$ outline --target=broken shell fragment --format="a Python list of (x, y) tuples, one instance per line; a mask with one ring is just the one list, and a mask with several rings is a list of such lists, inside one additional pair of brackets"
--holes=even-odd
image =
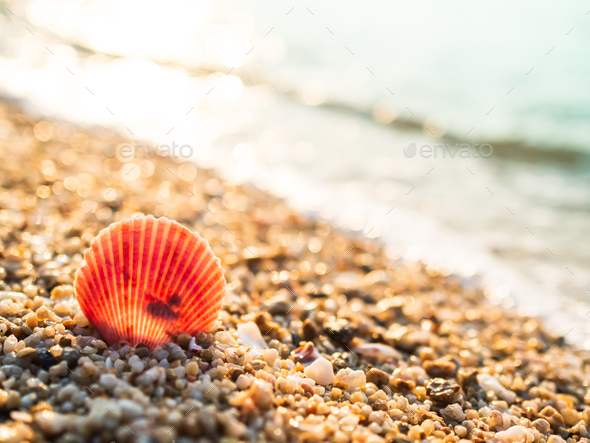
[(248, 346), (254, 347), (262, 350), (267, 346), (258, 327), (254, 322), (251, 321), (238, 325), (238, 338), (244, 342)]
[(315, 349), (313, 342), (307, 342), (291, 352), (291, 355), (295, 357), (303, 366), (308, 366), (322, 356)]

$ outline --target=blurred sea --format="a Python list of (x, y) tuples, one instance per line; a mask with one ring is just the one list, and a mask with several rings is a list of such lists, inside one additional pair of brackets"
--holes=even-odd
[[(590, 346), (590, 272), (590, 41), (589, 5), (579, 0), (557, 5), (551, 2), (387, 1), (328, 1), (309, 3), (225, 1), (118, 2), (110, 1), (29, 0), (0, 2), (0, 94), (26, 102), (32, 112), (81, 125), (113, 127), (132, 142), (191, 144), (198, 165), (217, 168), (228, 180), (238, 183), (248, 181), (288, 199), (301, 210), (329, 218), (334, 224), (370, 237), (382, 236), (391, 256), (422, 261), (444, 272), (458, 272), (469, 284), (478, 274), (490, 302), (531, 314), (543, 315), (552, 327), (578, 346)], [(490, 158), (441, 158), (405, 157), (402, 150), (410, 144), (465, 143), (491, 144), (495, 150)]]

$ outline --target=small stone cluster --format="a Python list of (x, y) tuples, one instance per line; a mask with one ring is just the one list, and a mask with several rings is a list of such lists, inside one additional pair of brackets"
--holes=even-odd
[[(252, 187), (231, 185), (211, 172), (160, 158), (156, 160), (105, 158), (101, 150), (116, 137), (101, 130), (84, 132), (69, 125), (32, 119), (10, 104), (0, 102), (0, 150), (4, 160), (0, 168), (0, 442), (237, 442), (241, 441), (399, 443), (410, 441), (556, 443), (590, 442), (589, 353), (573, 349), (544, 329), (537, 320), (487, 304), (481, 291), (470, 282), (423, 263), (400, 260), (380, 243), (336, 230), (325, 221), (302, 217), (280, 200)], [(72, 286), (75, 270), (82, 264), (82, 252), (102, 227), (135, 213), (149, 213), (174, 219), (207, 238), (226, 271), (229, 295), (214, 329), (192, 336), (182, 333), (174, 342), (154, 348), (105, 343), (79, 309)]]

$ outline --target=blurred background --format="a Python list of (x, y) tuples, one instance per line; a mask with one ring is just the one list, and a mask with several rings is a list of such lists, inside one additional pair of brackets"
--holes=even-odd
[[(392, 1), (327, 0), (308, 4), (270, 1), (134, 1), (2, 0), (0, 14), (0, 96), (21, 101), (31, 113), (85, 127), (114, 128), (131, 143), (192, 145), (193, 156), (187, 160), (215, 170), (231, 183), (250, 183), (285, 198), (302, 211), (362, 236), (383, 238), (392, 258), (422, 261), (445, 272), (459, 273), (467, 280), (479, 279), (491, 303), (545, 317), (551, 327), (577, 346), (590, 347), (590, 85), (590, 6), (584, 1), (554, 2)], [(405, 146), (472, 143), (493, 145), (493, 154), (487, 158), (403, 156)]]

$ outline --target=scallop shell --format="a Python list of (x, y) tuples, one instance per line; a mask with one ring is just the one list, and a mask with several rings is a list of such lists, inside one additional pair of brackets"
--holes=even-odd
[(110, 345), (124, 339), (134, 345), (141, 343), (153, 347), (172, 341), (181, 331), (193, 335), (198, 332), (208, 330), (216, 319), (226, 293), (226, 285), (220, 261), (214, 254), (206, 240), (174, 221), (149, 215), (122, 220), (112, 224), (101, 231), (84, 254), (86, 262), (76, 273), (74, 285), (77, 299), (84, 314)]

